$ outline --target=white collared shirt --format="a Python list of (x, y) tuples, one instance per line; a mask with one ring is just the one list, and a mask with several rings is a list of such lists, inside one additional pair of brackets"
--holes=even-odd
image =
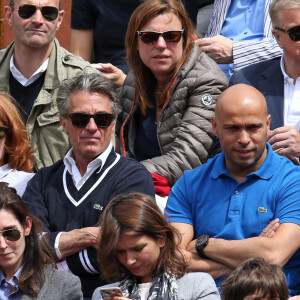
[(49, 61), (49, 58), (46, 59), (44, 63), (40, 66), (30, 78), (26, 78), (16, 67), (14, 63), (14, 56), (13, 54), (10, 60), (10, 70), (14, 78), (21, 84), (26, 87), (27, 86), (34, 82), (43, 75), (43, 74), (47, 69)]
[(292, 126), (296, 127), (297, 130), (300, 131), (300, 77), (298, 78), (297, 79), (295, 84), (294, 85), (294, 80), (287, 75), (285, 71), (284, 64), (284, 57), (282, 54), (281, 61), (281, 68), (284, 79), (284, 116), (283, 114), (284, 122), (284, 126)]
[[(68, 152), (63, 160), (65, 167), (71, 176), (73, 180), (75, 187), (79, 190), (94, 172), (98, 168), (100, 167), (99, 173), (100, 172), (106, 161), (112, 149), (112, 143), (110, 143), (106, 150), (98, 156), (91, 162), (88, 165), (86, 173), (82, 177), (81, 175), (75, 161), (73, 157), (73, 152), (72, 147)], [(63, 232), (60, 232), (56, 237), (54, 247), (57, 256), (60, 261), (62, 256), (59, 250), (59, 245), (60, 237)], [(65, 260), (58, 262), (57, 265), (58, 269), (66, 271), (71, 272)]]
[(65, 157), (63, 161), (66, 168), (69, 173), (72, 177), (75, 187), (79, 190), (94, 172), (97, 168), (101, 167), (99, 171), (100, 172), (108, 157), (112, 149), (112, 144), (110, 143), (106, 150), (97, 157), (91, 162), (88, 164), (86, 172), (82, 177), (81, 175), (75, 161), (73, 157), (73, 152), (72, 148), (69, 150)]
[(10, 185), (8, 186), (15, 188), (19, 196), (23, 197), (22, 196), (27, 186), (28, 181), (36, 174), (32, 173), (29, 173), (21, 171), (18, 171), (14, 169), (11, 169), (8, 164), (4, 164), (6, 165), (0, 166), (0, 182), (6, 182)]

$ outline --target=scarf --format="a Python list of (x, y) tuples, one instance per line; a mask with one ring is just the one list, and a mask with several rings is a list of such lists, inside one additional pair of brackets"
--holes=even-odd
[[(147, 300), (178, 300), (178, 287), (176, 278), (173, 274), (165, 272), (162, 276), (156, 277), (152, 280), (152, 284), (149, 291), (149, 295)], [(125, 298), (129, 298), (133, 300), (140, 300), (140, 293), (137, 282), (136, 277), (130, 276), (121, 281), (119, 287), (120, 287)]]

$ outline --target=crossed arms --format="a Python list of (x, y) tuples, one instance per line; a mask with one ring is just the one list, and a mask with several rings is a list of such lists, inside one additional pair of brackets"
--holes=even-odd
[(182, 249), (188, 263), (190, 271), (198, 271), (207, 272), (215, 278), (215, 279), (225, 277), (242, 262), (249, 258), (259, 256), (263, 258), (270, 263), (284, 266), (287, 262), (300, 246), (300, 226), (293, 223), (285, 223), (278, 225), (278, 221), (272, 221), (263, 231), (260, 236), (241, 240), (229, 240), (210, 238), (207, 247), (203, 250), (208, 259), (204, 259), (199, 257), (195, 249), (195, 240), (193, 240), (194, 232), (192, 225), (184, 223), (171, 223), (182, 235), (182, 240), (179, 246)]

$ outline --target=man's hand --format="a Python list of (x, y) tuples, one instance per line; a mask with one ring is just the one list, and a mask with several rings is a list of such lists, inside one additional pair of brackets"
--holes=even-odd
[(273, 237), (276, 231), (279, 227), (280, 223), (279, 225), (279, 220), (277, 217), (276, 219), (270, 222), (267, 227), (264, 228), (262, 232), (261, 232), (259, 236), (262, 237), (266, 237), (270, 238)]
[(299, 164), (299, 161), (294, 159), (300, 157), (300, 134), (297, 129), (293, 126), (287, 126), (283, 127), (280, 127), (268, 132), (268, 141), (272, 147), (272, 148), (276, 153), (280, 155), (285, 156), (290, 159), (295, 163)]
[(126, 76), (121, 69), (120, 69), (109, 63), (103, 64), (104, 63), (100, 63), (96, 64), (92, 64), (93, 67), (98, 70), (101, 75), (107, 78), (112, 81), (113, 84), (117, 87), (121, 87), (123, 84), (125, 80)]
[(63, 259), (71, 255), (79, 252), (84, 249), (88, 247), (93, 247), (97, 249), (99, 240), (100, 227), (87, 227), (85, 228), (72, 230), (72, 231), (62, 233), (61, 237), (60, 235), (59, 247), (58, 247)]
[(232, 63), (233, 61), (233, 41), (230, 39), (220, 35), (219, 35), (212, 37), (208, 38), (204, 38), (196, 40), (196, 42), (206, 54), (216, 61), (217, 63), (222, 64)]

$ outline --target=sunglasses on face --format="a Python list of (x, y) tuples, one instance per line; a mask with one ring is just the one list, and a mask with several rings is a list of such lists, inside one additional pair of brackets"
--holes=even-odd
[(184, 29), (180, 30), (173, 30), (161, 32), (151, 31), (137, 31), (137, 35), (141, 37), (142, 42), (146, 44), (153, 44), (157, 42), (160, 36), (162, 36), (166, 43), (178, 43), (183, 35)]
[(9, 241), (18, 241), (20, 239), (21, 235), (21, 234), (19, 230), (14, 228), (15, 229), (9, 229), (2, 231), (0, 231), (0, 232), (5, 239)]
[(283, 28), (275, 27), (275, 30), (277, 30), (285, 33), (288, 34), (291, 40), (296, 42), (299, 41), (300, 41), (300, 26), (297, 26), (293, 27), (287, 30), (281, 29)]
[[(24, 19), (28, 19), (28, 18), (32, 17), (38, 8), (37, 6), (28, 4), (24, 4), (24, 5), (19, 6), (18, 11), (19, 16)], [(58, 8), (50, 6), (44, 6), (40, 8), (40, 9), (43, 16), (47, 21), (54, 21), (58, 16), (58, 12), (59, 14)]]
[(8, 128), (6, 127), (1, 126), (0, 129), (0, 139), (3, 139), (6, 135), (7, 131), (8, 133)]
[(109, 127), (114, 119), (114, 115), (113, 114), (105, 113), (97, 113), (93, 115), (87, 114), (88, 113), (83, 113), (77, 112), (79, 113), (73, 113), (69, 115), (70, 118), (74, 127), (81, 128), (83, 128), (87, 126), (90, 120), (90, 118), (93, 118), (98, 128), (105, 128)]

